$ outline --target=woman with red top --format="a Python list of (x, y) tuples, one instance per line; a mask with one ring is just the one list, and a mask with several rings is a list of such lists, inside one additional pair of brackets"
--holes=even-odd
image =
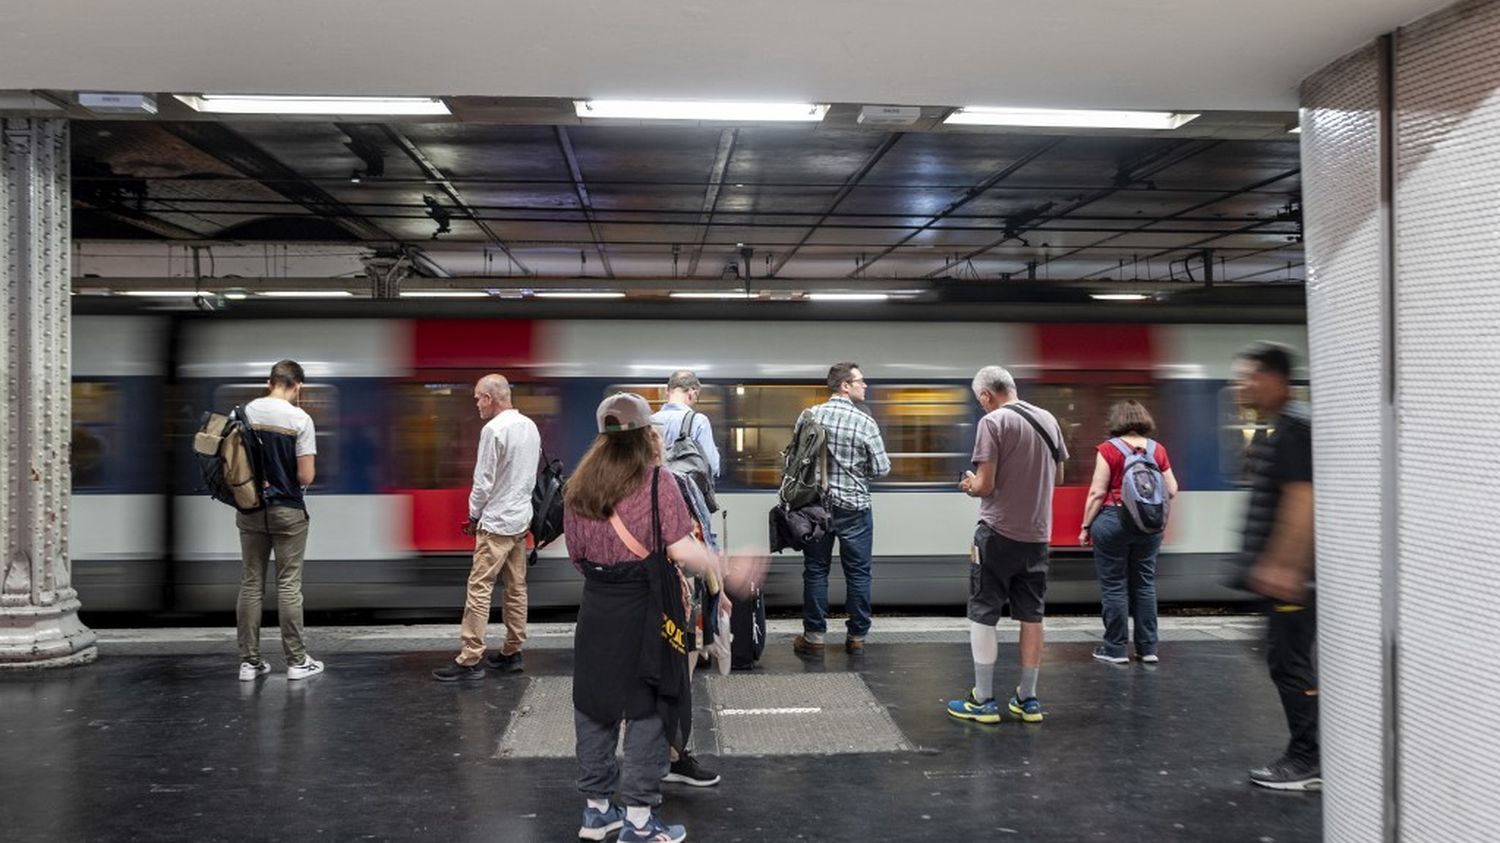
[(1100, 588), (1105, 642), (1092, 653), (1100, 661), (1116, 664), (1128, 663), (1127, 643), (1128, 617), (1134, 616), (1134, 642), (1137, 656), (1145, 663), (1158, 663), (1157, 607), (1155, 581), (1156, 562), (1163, 536), (1162, 532), (1146, 533), (1135, 526), (1122, 506), (1121, 489), (1126, 457), (1120, 443), (1134, 454), (1150, 454), (1162, 473), (1168, 498), (1176, 496), (1178, 487), (1166, 449), (1149, 438), (1156, 428), (1150, 413), (1139, 403), (1130, 399), (1113, 405), (1108, 413), (1108, 429), (1111, 439), (1098, 445), (1095, 466), (1079, 538), (1080, 544), (1092, 544)]

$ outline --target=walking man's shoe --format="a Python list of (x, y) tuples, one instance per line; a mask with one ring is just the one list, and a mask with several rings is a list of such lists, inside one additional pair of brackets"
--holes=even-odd
[(488, 667), (504, 673), (519, 673), (524, 671), (524, 662), (522, 653), (518, 652), (508, 655), (497, 653), (487, 656), (485, 661)]
[(1321, 790), (1322, 786), (1320, 763), (1298, 760), (1283, 756), (1265, 767), (1250, 770), (1249, 776), (1252, 784), (1271, 789), (1293, 791), (1308, 791)]

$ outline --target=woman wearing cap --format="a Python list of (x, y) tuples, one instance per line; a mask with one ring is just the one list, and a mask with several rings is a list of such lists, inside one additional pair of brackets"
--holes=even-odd
[[(695, 572), (719, 571), (716, 558), (692, 537), (690, 515), (672, 476), (660, 468), (660, 436), (652, 429), (650, 405), (638, 395), (619, 392), (600, 403), (596, 416), (599, 434), (568, 481), (564, 497), (564, 532), (571, 559), (586, 579), (575, 634), (574, 703), (580, 790), (588, 800), (579, 837), (601, 841), (618, 827), (620, 843), (677, 843), (687, 836), (682, 826), (667, 826), (652, 810), (661, 802), (660, 782), (669, 769), (669, 737), (685, 746), (691, 724), (691, 704), (684, 636), (685, 604), (679, 566)], [(623, 765), (616, 763), (615, 750), (622, 720), (626, 724)], [(618, 790), (624, 810), (608, 800)]]

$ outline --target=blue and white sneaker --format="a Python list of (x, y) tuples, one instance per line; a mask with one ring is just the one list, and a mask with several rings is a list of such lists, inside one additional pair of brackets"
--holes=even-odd
[(1038, 699), (1033, 697), (1020, 701), (1017, 691), (1009, 700), (1008, 708), (1011, 713), (1021, 718), (1024, 722), (1033, 723), (1042, 722), (1044, 718), (1041, 705)]
[(997, 701), (993, 698), (981, 702), (976, 699), (975, 691), (971, 689), (964, 699), (950, 701), (947, 705), (947, 711), (954, 718), (976, 722), (990, 724), (999, 723), (1001, 719), (1000, 709)]
[(618, 843), (682, 843), (686, 838), (685, 826), (677, 825), (667, 826), (653, 813), (643, 828), (638, 828), (628, 822), (624, 823), (618, 838)]
[(578, 835), (581, 839), (597, 841), (605, 840), (611, 833), (621, 828), (624, 823), (624, 809), (613, 804), (607, 810), (602, 812), (590, 806), (586, 806)]

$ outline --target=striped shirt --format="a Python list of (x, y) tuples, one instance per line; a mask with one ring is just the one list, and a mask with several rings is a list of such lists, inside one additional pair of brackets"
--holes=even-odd
[(809, 409), (813, 417), (826, 431), (830, 456), (828, 500), (831, 505), (846, 510), (864, 510), (872, 507), (868, 480), (889, 474), (891, 466), (878, 426), (872, 417), (842, 396), (832, 396), (830, 400)]

